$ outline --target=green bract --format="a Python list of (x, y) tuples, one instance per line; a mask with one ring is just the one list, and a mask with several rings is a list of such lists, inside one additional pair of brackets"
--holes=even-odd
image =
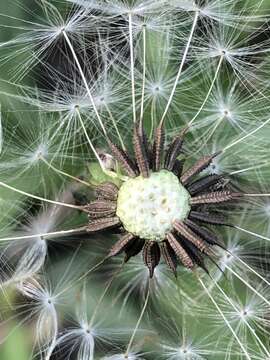
[(181, 184), (178, 179), (173, 173), (166, 170), (151, 173), (150, 178), (143, 178), (142, 175), (127, 181), (120, 187), (117, 204), (117, 214), (127, 231), (141, 238), (148, 240), (161, 241), (165, 239), (167, 233), (173, 229), (172, 223), (176, 220), (184, 220), (187, 216), (190, 210), (190, 206), (189, 202), (190, 196), (187, 190)]

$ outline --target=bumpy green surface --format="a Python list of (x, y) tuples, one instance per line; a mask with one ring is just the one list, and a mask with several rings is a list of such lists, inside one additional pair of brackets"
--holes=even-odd
[(129, 180), (122, 185), (119, 191), (117, 207), (117, 214), (121, 220), (126, 230), (135, 235), (147, 240), (162, 241), (166, 235), (172, 228), (174, 220), (182, 220), (186, 218), (190, 210), (189, 200), (190, 196), (187, 190), (181, 184), (178, 179), (173, 173), (166, 170), (162, 170), (151, 174), (149, 178), (144, 178), (141, 176)]

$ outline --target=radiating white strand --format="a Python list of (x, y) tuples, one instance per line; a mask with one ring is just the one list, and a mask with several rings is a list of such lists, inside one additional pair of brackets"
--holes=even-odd
[(199, 281), (210, 299), (220, 314), (227, 326), (230, 330), (236, 340), (240, 346), (243, 351), (245, 355), (248, 360), (251, 360), (251, 358), (248, 353), (244, 346), (240, 340), (236, 333), (223, 313), (219, 306), (215, 300), (212, 296), (208, 289), (200, 278), (198, 276), (198, 281)]
[(222, 64), (224, 57), (224, 55), (221, 55), (214, 77), (211, 83), (210, 87), (206, 96), (202, 104), (197, 112), (194, 116), (190, 121), (188, 124), (188, 126), (191, 126), (192, 124), (196, 119), (199, 115), (203, 109), (211, 94), (216, 81)]
[(105, 106), (106, 110), (108, 113), (115, 129), (119, 140), (122, 148), (125, 152), (126, 148), (124, 142), (119, 130), (116, 122), (111, 111), (110, 110), (107, 104), (105, 102)]
[(131, 74), (131, 78), (132, 96), (132, 102), (133, 114), (133, 118), (134, 124), (136, 121), (136, 105), (135, 90), (135, 86), (134, 67), (134, 57), (133, 38), (132, 17), (132, 15), (130, 12), (128, 16), (129, 22), (129, 35), (130, 53), (130, 58)]
[(73, 46), (65, 30), (62, 31), (62, 32), (65, 39), (69, 47), (74, 59), (77, 66), (82, 79), (86, 89), (87, 93), (89, 97), (95, 113), (97, 117), (99, 123), (101, 127), (103, 132), (107, 139), (107, 133), (100, 116), (99, 114), (92, 95), (85, 76)]
[(38, 238), (43, 238), (45, 239), (50, 237), (66, 235), (75, 234), (80, 232), (85, 231), (86, 227), (82, 227), (80, 228), (68, 230), (59, 231), (43, 233), (36, 234), (30, 235), (25, 235), (13, 237), (0, 238), (0, 242), (3, 241), (21, 240), (25, 239)]
[(250, 170), (259, 169), (266, 166), (269, 166), (269, 162), (265, 162), (265, 163), (254, 166), (247, 167), (247, 168), (234, 171), (229, 173), (229, 175), (233, 175), (245, 172)]
[(143, 120), (144, 106), (145, 87), (146, 73), (146, 26), (143, 26), (143, 72), (142, 77), (143, 75), (142, 88), (141, 105), (140, 120), (141, 124)]
[(145, 301), (138, 320), (136, 325), (134, 329), (128, 345), (125, 353), (125, 357), (128, 358), (129, 353), (131, 349), (134, 339), (141, 322), (145, 312), (146, 308), (147, 307), (150, 295), (150, 285), (151, 279), (149, 279), (148, 287), (146, 296)]
[(96, 305), (92, 315), (91, 319), (89, 323), (90, 324), (89, 326), (91, 329), (93, 325), (99, 308), (101, 304), (107, 293), (111, 287), (113, 282), (118, 275), (122, 270), (124, 265), (125, 265), (125, 262), (123, 262), (119, 268), (115, 271), (105, 288), (103, 292)]
[[(255, 329), (249, 324), (247, 320), (243, 317), (242, 319), (250, 331), (251, 333), (256, 339), (269, 358), (270, 358), (270, 354), (269, 352), (259, 337), (256, 333)], [(225, 298), (230, 304), (237, 313), (239, 313), (239, 311), (233, 302), (227, 295), (219, 285), (214, 279), (212, 279), (215, 283), (216, 287), (218, 288)]]
[(269, 197), (270, 195), (270, 193), (244, 193), (243, 196), (252, 197)]
[(59, 296), (61, 295), (72, 288), (75, 284), (86, 278), (89, 274), (93, 272), (107, 261), (109, 257), (107, 256), (106, 255), (101, 261), (96, 264), (86, 272), (83, 274), (77, 279), (73, 282), (72, 282), (65, 288), (58, 293), (57, 296)]
[(267, 237), (253, 232), (242, 228), (236, 225), (233, 226), (233, 227), (243, 232), (248, 234), (259, 238), (267, 241), (270, 241), (270, 238)]
[(235, 258), (240, 262), (252, 272), (257, 276), (264, 282), (269, 286), (270, 286), (270, 282), (266, 280), (266, 279), (250, 266), (239, 257), (236, 255), (230, 252), (229, 252), (231, 256)]
[(226, 152), (226, 151), (239, 143), (243, 141), (257, 132), (265, 126), (270, 122), (270, 118), (267, 120), (257, 128), (252, 131), (241, 138), (232, 143), (225, 147), (222, 151), (222, 153)]
[(2, 186), (6, 188), (22, 195), (27, 196), (34, 199), (46, 202), (53, 204), (67, 207), (84, 211), (83, 207), (82, 206), (78, 206), (61, 202), (51, 200), (37, 196), (21, 190), (15, 188), (5, 183), (0, 181), (0, 186)]
[(77, 114), (81, 125), (84, 133), (89, 145), (93, 152), (95, 156), (98, 161), (103, 172), (107, 172), (106, 171), (104, 164), (96, 150), (88, 134), (83, 121), (79, 110), (77, 108)]
[(105, 165), (97, 152), (88, 134), (83, 121), (81, 117), (81, 115), (78, 109), (77, 108), (77, 112), (80, 123), (83, 129), (85, 135), (90, 147), (94, 153), (96, 158), (98, 161), (102, 171), (107, 175), (113, 178), (117, 178), (118, 177), (125, 181), (127, 177), (119, 175), (113, 171), (106, 169)]
[(245, 280), (232, 269), (232, 268), (225, 264), (225, 268), (227, 269), (233, 274), (242, 282), (251, 290), (259, 297), (269, 305), (270, 305), (270, 301), (269, 301), (261, 294), (252, 286)]
[(69, 174), (55, 167), (50, 163), (42, 156), (38, 157), (50, 168), (54, 171), (62, 175), (70, 178), (86, 186), (90, 187), (93, 186), (89, 183), (76, 177)]
[(47, 256), (47, 243), (43, 241), (44, 242), (33, 242), (30, 247), (29, 245), (24, 252), (20, 257), (20, 259), (16, 266), (15, 272), (10, 281), (16, 282), (21, 281), (30, 277), (37, 273), (41, 268), (44, 264), (45, 260)]
[(210, 133), (211, 134), (208, 134), (204, 140), (203, 138), (205, 137), (203, 136), (197, 140), (201, 141), (199, 140), (201, 139), (203, 139), (202, 145), (194, 152), (192, 156), (193, 156), (201, 151), (204, 146), (208, 146), (206, 145), (210, 142), (209, 141), (214, 134), (217, 129), (223, 121), (224, 120), (224, 116), (221, 116), (216, 122), (216, 123)]
[(175, 80), (174, 85), (172, 90), (168, 101), (164, 112), (161, 119), (161, 125), (164, 121), (172, 101), (174, 95), (184, 66), (187, 56), (190, 46), (194, 33), (198, 21), (199, 15), (199, 11), (196, 11), (195, 14), (192, 27), (191, 30), (188, 40), (179, 69)]
[(57, 341), (58, 326), (57, 315), (55, 308), (53, 306), (53, 320), (54, 334), (50, 345), (47, 351), (45, 358), (45, 360), (50, 360), (51, 358), (51, 356), (55, 348)]

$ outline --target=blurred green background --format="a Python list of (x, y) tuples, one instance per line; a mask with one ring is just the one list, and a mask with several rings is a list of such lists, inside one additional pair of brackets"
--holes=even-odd
[[(14, 319), (14, 321), (10, 321), (6, 324), (0, 324), (0, 339), (5, 337), (6, 334), (10, 334), (5, 342), (0, 347), (0, 360), (29, 360), (32, 355), (32, 338), (34, 330), (30, 328), (25, 328), (22, 326), (17, 326), (19, 321)], [(11, 38), (19, 33), (19, 30), (15, 29), (18, 25), (18, 21), (16, 18), (39, 21), (40, 10), (35, 1), (29, 0), (21, 0), (13, 2), (2, 0), (0, 2), (0, 14), (1, 12), (0, 22), (7, 23), (9, 24), (10, 28), (4, 28), (4, 31), (0, 31), (0, 42), (4, 42), (11, 39)], [(4, 314), (4, 318), (12, 317), (13, 313), (11, 304), (7, 302), (7, 298), (10, 300), (14, 296), (11, 294), (0, 294), (0, 323), (1, 321), (1, 309), (5, 309)], [(12, 59), (8, 63), (1, 67), (0, 79), (9, 80), (10, 75), (8, 70), (11, 66)], [(0, 101), (4, 109), (8, 109), (11, 102), (4, 96)], [(12, 91), (12, 89), (7, 83), (1, 82), (1, 91)], [(130, 322), (135, 324), (136, 318), (131, 313), (130, 318)], [(264, 1), (264, 6), (266, 7), (270, 6), (270, 0)], [(16, 102), (12, 100), (12, 108), (16, 110)], [(0, 197), (3, 197), (3, 193), (0, 192)], [(256, 4), (258, 0), (254, 0), (254, 4)], [(15, 61), (19, 61), (17, 57)]]

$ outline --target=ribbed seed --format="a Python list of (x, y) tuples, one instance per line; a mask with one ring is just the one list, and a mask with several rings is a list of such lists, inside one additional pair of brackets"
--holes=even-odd
[(109, 142), (109, 145), (113, 155), (114, 155), (117, 160), (118, 161), (119, 161), (123, 168), (129, 176), (133, 178), (139, 175), (137, 167), (134, 163), (129, 157), (125, 151), (124, 151), (116, 145), (111, 142)]
[(111, 217), (98, 219), (90, 221), (87, 227), (86, 231), (89, 232), (94, 232), (108, 229), (122, 225), (118, 217), (114, 216), (116, 217)]
[(219, 225), (225, 225), (229, 226), (229, 224), (225, 222), (224, 216), (223, 218), (222, 216), (212, 213), (196, 211), (192, 211), (189, 213), (189, 217), (191, 220), (195, 220), (203, 222), (208, 224)]
[(190, 200), (191, 205), (204, 204), (214, 204), (226, 202), (240, 197), (241, 193), (233, 193), (230, 191), (218, 191), (216, 192), (212, 192), (194, 197), (193, 196)]
[(213, 174), (204, 177), (194, 182), (187, 186), (187, 188), (189, 192), (192, 196), (205, 190), (212, 186), (222, 179), (224, 177), (221, 175)]
[(100, 200), (93, 201), (88, 204), (85, 208), (88, 214), (90, 219), (104, 217), (111, 217), (115, 216), (116, 212), (116, 209), (117, 205), (115, 201), (105, 200), (100, 199)]
[(101, 200), (96, 200), (91, 202), (86, 206), (86, 210), (88, 210), (92, 212), (95, 212), (107, 210), (116, 210), (116, 206), (117, 206), (115, 201), (105, 200), (99, 199)]
[(143, 258), (145, 265), (148, 267), (149, 271), (149, 275), (151, 279), (153, 276), (155, 267), (159, 264), (160, 258), (160, 251), (158, 243), (154, 241), (146, 241), (143, 250)]
[(172, 170), (173, 173), (179, 178), (181, 177), (183, 170), (184, 162), (186, 161), (182, 160), (176, 160)]
[(207, 246), (206, 242), (197, 235), (190, 229), (189, 229), (187, 225), (180, 221), (175, 221), (173, 225), (175, 230), (182, 236), (196, 246), (201, 252), (205, 252), (207, 248)]
[(172, 170), (174, 166), (178, 156), (180, 155), (184, 139), (184, 134), (183, 132), (178, 136), (176, 137), (170, 145), (165, 157), (165, 163), (164, 165), (165, 169), (169, 170), (170, 171)]
[(152, 163), (152, 167), (153, 171), (159, 171), (161, 167), (162, 156), (164, 148), (165, 136), (164, 127), (161, 125), (156, 129), (153, 146), (152, 155), (153, 158)]
[(185, 222), (185, 224), (211, 245), (217, 245), (223, 248), (225, 248), (225, 244), (219, 240), (217, 236), (209, 230), (199, 225), (188, 219), (186, 219)]
[(196, 265), (202, 268), (208, 273), (209, 273), (207, 268), (206, 268), (202, 254), (198, 248), (193, 244), (189, 241), (184, 239), (183, 240), (182, 244), (189, 256)]
[(133, 234), (128, 233), (124, 235), (112, 246), (112, 247), (109, 254), (110, 257), (115, 256), (119, 254), (124, 251), (126, 247), (135, 237)]
[(165, 241), (160, 244), (160, 248), (162, 256), (164, 260), (168, 267), (172, 270), (176, 277), (177, 271), (176, 273), (177, 267), (177, 261), (175, 252), (173, 250), (169, 244), (168, 241)]
[(134, 130), (133, 140), (135, 156), (136, 157), (137, 165), (142, 176), (146, 178), (149, 177), (149, 171), (150, 173), (149, 166), (149, 162), (147, 150), (145, 146), (145, 142), (144, 139), (143, 134), (140, 133), (140, 131), (139, 127), (135, 125)]
[(140, 253), (143, 248), (145, 241), (145, 240), (138, 238), (136, 238), (132, 240), (127, 244), (127, 246), (125, 250), (126, 254), (125, 258), (125, 262), (127, 262), (131, 257), (135, 256)]
[(119, 191), (118, 187), (114, 184), (110, 182), (106, 182), (98, 186), (95, 190), (95, 195), (99, 198), (101, 198), (114, 201), (117, 200), (118, 192)]
[(194, 267), (194, 263), (193, 261), (185, 250), (172, 233), (168, 233), (167, 235), (167, 239), (171, 247), (175, 253), (176, 255), (185, 267), (189, 269), (193, 269)]
[(182, 175), (180, 179), (183, 185), (187, 185), (193, 177), (208, 167), (212, 161), (219, 153), (215, 153), (215, 154), (208, 156), (206, 156), (200, 159), (189, 169)]

